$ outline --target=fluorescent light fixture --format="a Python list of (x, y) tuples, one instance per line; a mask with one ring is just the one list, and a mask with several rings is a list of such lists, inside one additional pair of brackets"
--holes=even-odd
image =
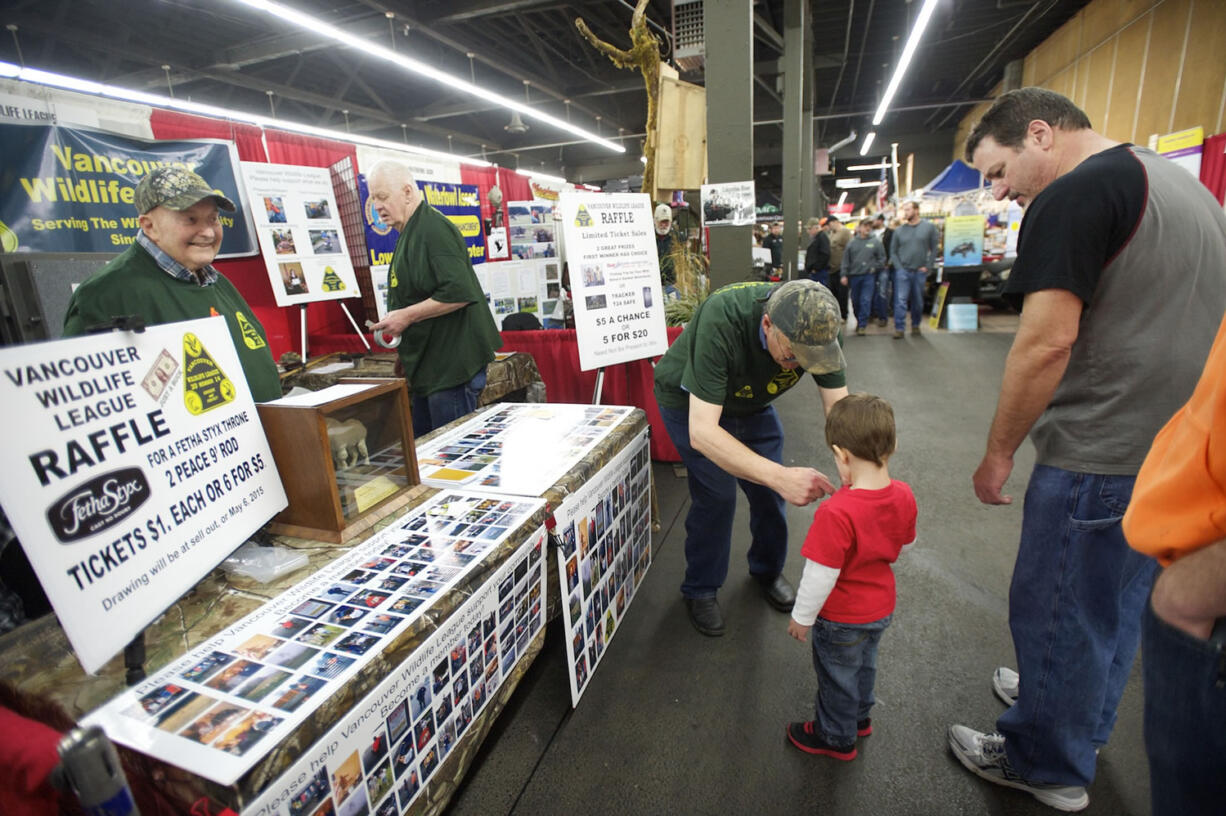
[(861, 171), (870, 170), (889, 169), (894, 165), (884, 161), (878, 164), (859, 165), (849, 166), (843, 169), (849, 171)]
[(858, 178), (848, 178), (844, 179), (836, 179), (835, 184), (836, 188), (841, 189), (852, 189), (868, 187), (874, 187), (879, 186), (880, 181), (864, 181)]
[(875, 131), (871, 131), (866, 135), (860, 150), (860, 155), (863, 156), (867, 153), (875, 137)]
[(844, 203), (847, 197), (848, 193), (845, 189), (841, 194), (835, 207), (841, 207)]
[(872, 121), (873, 126), (880, 125), (889, 106), (913, 57), (923, 33), (937, 5), (937, 0), (925, 0), (924, 5), (920, 11), (894, 72)]
[(322, 128), (311, 125), (198, 103), (95, 82), (11, 64), (0, 61), (0, 77), (8, 77), (37, 84), (159, 107), (180, 110), (216, 118), (247, 122), (262, 127), (306, 134), (334, 140), (426, 155), (449, 161), (457, 161), (475, 166), (490, 167), (493, 163), (417, 146)]
[(435, 80), (450, 90), (456, 90), (512, 110), (619, 153), (626, 152), (623, 146), (557, 118), (529, 107), (525, 104), (493, 92), (461, 79), (424, 62), (416, 60), (346, 32), (318, 18), (269, 0), (235, 0), (240, 3), (254, 9), (265, 12), (298, 27), (348, 45), (364, 56), (382, 59), (413, 73)]

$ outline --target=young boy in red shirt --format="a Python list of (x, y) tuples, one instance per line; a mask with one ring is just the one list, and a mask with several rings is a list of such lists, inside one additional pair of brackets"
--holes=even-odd
[(886, 465), (897, 444), (892, 408), (884, 399), (866, 394), (853, 394), (842, 399), (831, 408), (826, 423), (826, 438), (833, 451), (843, 487), (818, 507), (801, 551), (806, 561), (787, 633), (803, 643), (812, 629), (813, 662), (819, 679), (815, 720), (788, 724), (787, 738), (801, 750), (846, 761), (856, 758), (855, 737), (870, 735), (877, 651), (881, 635), (891, 621), (896, 599), (894, 576), (891, 567), (903, 547), (915, 541), (917, 508), (911, 489), (903, 482), (891, 479)]

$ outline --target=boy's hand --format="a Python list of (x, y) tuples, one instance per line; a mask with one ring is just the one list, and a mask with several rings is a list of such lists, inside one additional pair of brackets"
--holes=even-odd
[(810, 631), (811, 627), (802, 625), (793, 619), (789, 619), (788, 632), (790, 636), (803, 643), (808, 641)]

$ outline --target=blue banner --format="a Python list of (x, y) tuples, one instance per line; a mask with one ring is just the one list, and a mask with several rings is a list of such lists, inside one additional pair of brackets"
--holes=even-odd
[[(435, 182), (417, 182), (425, 201), (448, 217), (458, 228), (466, 243), (471, 261), (475, 265), (486, 261), (485, 245), (477, 186)], [(371, 267), (389, 264), (399, 236), (399, 232), (383, 222), (371, 204), (365, 174), (360, 174), (358, 179), (359, 189), (365, 220), (365, 233), (369, 263)]]
[(185, 140), (149, 142), (98, 132), (43, 125), (0, 124), (0, 156), (4, 157), (0, 177), (0, 252), (92, 252), (117, 253), (133, 242), (140, 225), (133, 203), (135, 188), (143, 177), (158, 167), (171, 165), (188, 167), (238, 206), (237, 213), (221, 213), (224, 233), (219, 257), (251, 255), (258, 251), (238, 179), (236, 155), (232, 143), (216, 140)]

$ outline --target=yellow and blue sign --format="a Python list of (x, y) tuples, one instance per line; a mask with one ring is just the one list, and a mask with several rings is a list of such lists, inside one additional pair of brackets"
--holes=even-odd
[[(417, 182), (425, 201), (444, 214), (459, 230), (465, 242), (472, 264), (485, 263), (485, 243), (482, 226), (478, 186), (472, 185), (463, 185), (438, 182)], [(365, 176), (359, 174), (359, 189), (365, 221), (365, 233), (370, 266), (389, 265), (400, 233), (383, 222), (371, 203)]]
[(44, 125), (0, 124), (0, 156), (4, 157), (4, 172), (0, 176), (0, 241), (5, 252), (71, 252), (118, 253), (132, 243), (139, 228), (134, 199), (135, 190), (142, 178), (161, 166), (180, 166), (194, 171), (238, 206), (237, 213), (220, 212), (224, 234), (219, 257), (251, 255), (259, 251), (245, 212), (237, 178), (237, 162), (232, 143), (219, 140), (184, 140), (149, 142), (92, 131)]

